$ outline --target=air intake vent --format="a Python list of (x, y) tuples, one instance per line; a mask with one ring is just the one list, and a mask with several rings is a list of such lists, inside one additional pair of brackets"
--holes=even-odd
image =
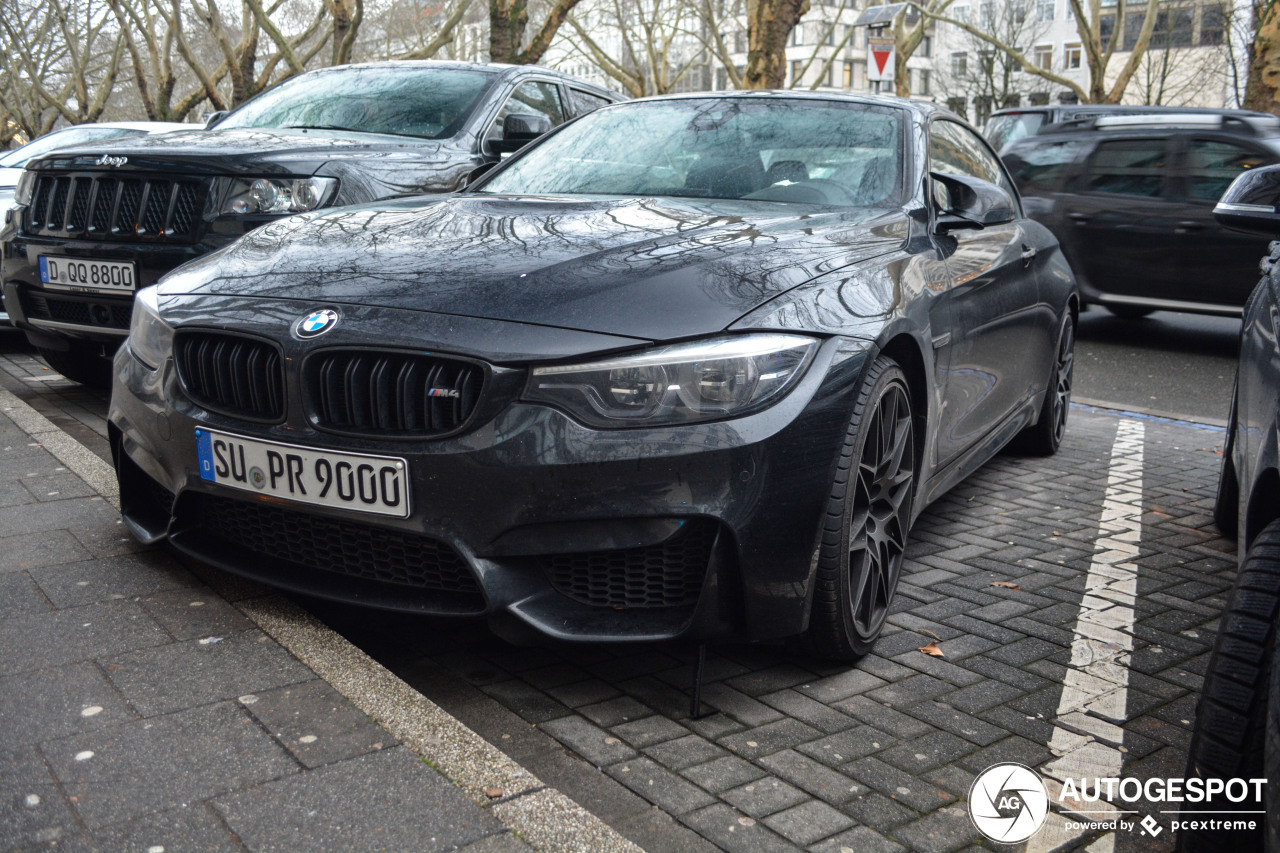
[(461, 429), (475, 410), (483, 382), (483, 368), (472, 363), (414, 353), (331, 350), (315, 354), (306, 363), (307, 388), (317, 426), (335, 431), (386, 436), (427, 437), (447, 434)]
[(285, 389), (281, 354), (274, 345), (256, 339), (211, 332), (179, 332), (175, 341), (175, 358), (179, 376), (188, 396), (198, 404), (212, 411), (263, 421), (280, 421), (285, 415)]
[(68, 176), (38, 178), (26, 224), (27, 232), (38, 235), (107, 236), (116, 241), (134, 241), (191, 242), (195, 237), (208, 181), (174, 180), (157, 177), (120, 177), (91, 173), (75, 173)]

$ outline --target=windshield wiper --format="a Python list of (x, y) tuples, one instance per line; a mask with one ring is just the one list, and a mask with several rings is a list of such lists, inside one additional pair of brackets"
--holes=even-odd
[(336, 125), (285, 125), (284, 129), (299, 129), (308, 130), (312, 129), (321, 130), (327, 130), (353, 132), (361, 133), (370, 132), (366, 130)]

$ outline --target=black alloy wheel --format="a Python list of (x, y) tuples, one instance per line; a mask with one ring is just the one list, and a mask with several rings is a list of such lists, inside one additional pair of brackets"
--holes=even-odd
[(917, 470), (915, 431), (909, 390), (904, 373), (893, 360), (882, 356), (871, 366), (848, 427), (831, 491), (821, 545), (807, 645), (815, 655), (846, 661), (867, 654), (882, 630), (899, 581), (911, 519)]
[(1239, 487), (1233, 459), (1237, 414), (1237, 396), (1238, 388), (1234, 388), (1229, 414), (1228, 425), (1222, 451), (1222, 463), (1215, 498), (1213, 513), (1216, 525), (1221, 535), (1234, 542), (1238, 537), (1239, 503)]
[(1064, 319), (1059, 338), (1059, 345), (1037, 423), (1018, 433), (1010, 447), (1016, 451), (1034, 455), (1047, 456), (1056, 453), (1065, 435), (1072, 391), (1074, 356), (1074, 320), (1069, 310)]

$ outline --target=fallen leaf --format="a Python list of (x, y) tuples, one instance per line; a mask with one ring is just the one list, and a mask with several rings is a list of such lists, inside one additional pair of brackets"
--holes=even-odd
[(934, 638), (936, 640), (940, 640), (942, 639), (939, 635), (932, 631), (925, 629), (920, 629), (918, 633)]
[(936, 643), (931, 643), (918, 649), (920, 651), (928, 655), (939, 657), (945, 657), (945, 655)]
[(485, 788), (484, 791), (485, 795), (490, 798), (499, 798), (505, 793), (503, 789), (497, 788)]
[(1060, 536), (1062, 535), (1060, 531), (1054, 530), (1053, 533), (1054, 536)]
[(999, 581), (990, 583), (990, 586), (1018, 590), (1022, 589), (1017, 584), (1007, 581)]

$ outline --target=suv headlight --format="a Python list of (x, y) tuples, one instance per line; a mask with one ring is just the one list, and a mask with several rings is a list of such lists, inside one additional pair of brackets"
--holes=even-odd
[(152, 285), (136, 292), (127, 345), (134, 356), (140, 361), (153, 370), (157, 369), (168, 357), (172, 350), (173, 329), (160, 318), (158, 304), (158, 285)]
[(20, 177), (16, 186), (14, 200), (16, 205), (29, 205), (31, 200), (32, 195), (37, 176), (35, 172), (30, 170), (24, 170)]
[(253, 215), (298, 213), (312, 210), (330, 204), (336, 193), (338, 182), (335, 178), (312, 177), (308, 178), (282, 178), (228, 179), (217, 197), (221, 199), (219, 206), (219, 215)]
[(814, 338), (782, 334), (749, 334), (667, 346), (591, 363), (533, 368), (523, 399), (555, 405), (588, 425), (606, 428), (644, 427), (701, 422), (739, 416), (765, 407), (782, 397), (802, 374), (819, 343)]

